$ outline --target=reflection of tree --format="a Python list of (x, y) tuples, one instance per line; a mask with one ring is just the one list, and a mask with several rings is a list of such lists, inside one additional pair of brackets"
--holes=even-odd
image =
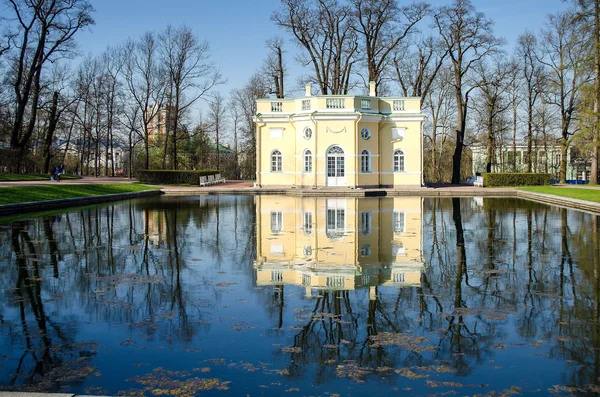
[[(73, 336), (63, 330), (61, 326), (51, 320), (46, 312), (42, 289), (44, 279), (40, 268), (41, 256), (28, 232), (26, 224), (18, 222), (12, 225), (10, 239), (17, 267), (17, 278), (14, 290), (20, 318), (21, 335), (24, 341), (23, 352), (9, 382), (11, 387), (24, 388), (29, 390), (56, 391), (70, 382), (79, 382), (80, 378), (92, 374), (88, 370), (80, 371), (83, 361), (79, 358), (88, 355), (87, 345), (75, 344)], [(50, 220), (46, 219), (44, 223), (45, 236), (49, 246), (54, 278), (59, 276), (57, 259), (56, 244)]]
[[(13, 224), (11, 228), (0, 228), (0, 241), (10, 242), (0, 249), (3, 261), (8, 260), (15, 264), (15, 269), (0, 280), (0, 332), (11, 336), (14, 346), (22, 346), (22, 357), (10, 357), (15, 363), (15, 369), (0, 368), (14, 375), (12, 388), (52, 391), (79, 382), (94, 371), (89, 362), (96, 355), (94, 344), (78, 341), (76, 331), (91, 324), (120, 324), (125, 331), (118, 333), (113, 343), (118, 344), (129, 335), (128, 343), (191, 343), (199, 330), (209, 327), (208, 320), (225, 288), (212, 288), (214, 269), (189, 260), (220, 261), (247, 269), (253, 255), (254, 243), (252, 236), (252, 197), (174, 200), (169, 198), (136, 200), (130, 202), (90, 207), (58, 217), (33, 219)], [(220, 224), (238, 224), (238, 232), (234, 237), (230, 232), (220, 233), (217, 250), (215, 220), (218, 215)], [(151, 216), (164, 222), (164, 233), (156, 235), (152, 228)], [(14, 333), (13, 312), (20, 316), (17, 322), (22, 331)], [(238, 250), (234, 249), (234, 239), (238, 240)], [(241, 210), (233, 212), (232, 206), (239, 206)], [(52, 322), (47, 313), (58, 320)], [(0, 387), (8, 387), (5, 380)]]

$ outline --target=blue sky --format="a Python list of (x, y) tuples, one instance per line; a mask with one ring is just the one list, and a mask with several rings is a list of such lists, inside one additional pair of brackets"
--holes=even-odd
[[(280, 0), (230, 0), (226, 1), (184, 0), (159, 1), (153, 0), (101, 0), (94, 1), (96, 25), (88, 32), (83, 32), (76, 37), (82, 53), (99, 53), (109, 45), (117, 45), (125, 41), (128, 37), (137, 38), (144, 32), (150, 30), (160, 31), (170, 24), (174, 25), (185, 24), (191, 27), (198, 36), (209, 41), (212, 51), (212, 58), (229, 82), (218, 89), (226, 96), (233, 89), (243, 86), (256, 69), (260, 67), (266, 54), (264, 42), (269, 37), (279, 35), (287, 39), (286, 45), (291, 54), (295, 49), (295, 44), (269, 20), (271, 13), (279, 7)], [(547, 14), (564, 9), (568, 6), (561, 0), (472, 0), (476, 8), (495, 20), (496, 24), (496, 34), (505, 38), (510, 49), (518, 35), (527, 29), (537, 32), (542, 25)], [(298, 70), (292, 57), (288, 55), (287, 63), (292, 66), (290, 78), (287, 83), (288, 87), (295, 83)], [(434, 0), (430, 2), (435, 6), (449, 4), (451, 0)]]

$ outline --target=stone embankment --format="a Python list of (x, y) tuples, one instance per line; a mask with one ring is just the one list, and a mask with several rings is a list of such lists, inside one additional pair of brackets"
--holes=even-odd
[[(203, 195), (288, 195), (310, 197), (363, 197), (408, 196), (439, 197), (496, 197), (519, 198), (541, 202), (553, 205), (577, 209), (596, 213), (600, 213), (600, 203), (524, 191), (511, 188), (481, 188), (470, 186), (447, 185), (432, 187), (415, 187), (411, 186), (391, 188), (363, 189), (321, 187), (317, 188), (296, 188), (284, 186), (273, 186), (258, 188), (254, 186), (253, 182), (245, 181), (228, 181), (227, 183), (204, 187), (188, 186), (164, 186), (159, 190), (78, 198), (30, 203), (0, 205), (0, 216), (69, 207), (164, 194), (169, 195), (194, 196)], [(61, 183), (131, 183), (135, 181), (123, 178), (99, 178), (87, 177), (79, 180), (65, 181)], [(10, 182), (0, 183), (0, 187), (5, 186), (35, 186), (53, 183), (49, 181), (40, 181), (36, 182)]]

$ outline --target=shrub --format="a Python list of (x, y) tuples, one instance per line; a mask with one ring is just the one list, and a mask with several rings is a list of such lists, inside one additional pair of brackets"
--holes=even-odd
[(546, 173), (483, 173), (484, 181), (484, 186), (488, 187), (509, 186), (521, 186), (544, 185), (549, 185), (550, 183), (551, 175)]
[(137, 172), (137, 179), (141, 182), (145, 183), (166, 184), (180, 185), (182, 184), (199, 185), (199, 176), (205, 176), (217, 174), (219, 171), (211, 170), (204, 170), (200, 171), (188, 170), (184, 171), (172, 170), (141, 170)]

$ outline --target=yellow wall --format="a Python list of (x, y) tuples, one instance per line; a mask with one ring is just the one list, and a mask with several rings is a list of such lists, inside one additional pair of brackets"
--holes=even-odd
[[(286, 186), (327, 186), (326, 169), (326, 154), (328, 149), (335, 144), (344, 150), (345, 160), (345, 178), (340, 180), (340, 185), (350, 187), (368, 187), (416, 185), (420, 186), (422, 179), (422, 147), (421, 124), (424, 116), (420, 112), (420, 98), (403, 98), (405, 105), (405, 111), (392, 113), (393, 98), (341, 96), (324, 96), (282, 100), (268, 99), (257, 101), (258, 113), (256, 117), (258, 138), (257, 183), (261, 186), (281, 185)], [(405, 152), (405, 172), (392, 172), (392, 161), (393, 151), (399, 148)], [(283, 168), (281, 172), (271, 172), (271, 152), (276, 149), (280, 150), (283, 156)], [(369, 151), (371, 158), (371, 171), (366, 173), (361, 172), (360, 154), (365, 149)], [(311, 151), (313, 160), (311, 172), (304, 172), (303, 154), (307, 148)], [(345, 109), (326, 109), (328, 99), (339, 100), (343, 98)], [(404, 128), (405, 133), (403, 139), (393, 139), (392, 128)], [(360, 136), (362, 128), (368, 128), (372, 135), (367, 141)], [(362, 99), (369, 99), (371, 103), (371, 110), (361, 110)], [(302, 111), (302, 100), (310, 100), (311, 110)], [(272, 137), (271, 129), (283, 129), (281, 138)], [(305, 139), (304, 130), (311, 127), (312, 135), (310, 139)], [(281, 103), (274, 113), (272, 103)]]

